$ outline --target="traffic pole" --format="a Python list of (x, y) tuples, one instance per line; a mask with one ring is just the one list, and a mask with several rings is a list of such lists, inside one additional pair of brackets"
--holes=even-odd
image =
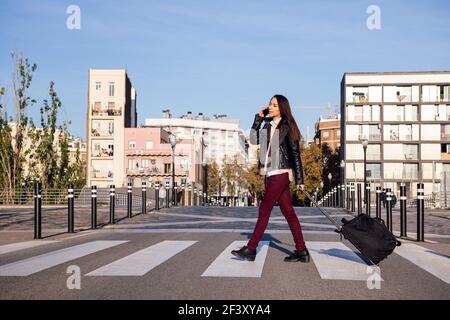
[(96, 229), (97, 227), (97, 187), (95, 186), (91, 186), (91, 229)]
[(69, 184), (68, 189), (68, 233), (74, 233), (74, 192), (73, 185), (71, 184)]
[(34, 239), (41, 239), (42, 237), (42, 217), (41, 196), (41, 183), (42, 182), (36, 181), (34, 187)]
[(378, 186), (376, 188), (376, 217), (380, 219), (381, 219), (381, 188), (382, 187)]
[(112, 224), (116, 223), (115, 222), (115, 185), (111, 185), (110, 188), (110, 219), (109, 223)]
[(406, 192), (406, 187), (405, 183), (401, 183), (400, 188), (400, 237), (407, 237), (407, 218), (406, 199), (407, 201)]
[(417, 241), (423, 242), (424, 240), (424, 184), (422, 183), (418, 183), (417, 186)]

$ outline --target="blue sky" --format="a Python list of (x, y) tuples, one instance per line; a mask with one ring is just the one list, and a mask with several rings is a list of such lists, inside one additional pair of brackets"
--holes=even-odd
[[(340, 82), (344, 72), (375, 71), (450, 70), (450, 3), (446, 1), (381, 1), (347, 0), (335, 1), (265, 0), (105, 1), (48, 1), (2, 0), (0, 7), (0, 86), (9, 87), (12, 67), (9, 51), (22, 49), (27, 58), (39, 65), (29, 94), (40, 101), (47, 95), (49, 82), (53, 80), (64, 107), (61, 117), (72, 121), (71, 132), (85, 138), (87, 98), (87, 73), (89, 68), (126, 68), (138, 95), (138, 125), (142, 124), (147, 117), (159, 117), (163, 109), (170, 108), (175, 117), (190, 111), (195, 114), (202, 112), (207, 115), (224, 114), (241, 120), (241, 125), (245, 130), (250, 127), (254, 115), (276, 92), (287, 96), (293, 106), (306, 105), (338, 105), (340, 100)], [(314, 123), (320, 115), (326, 115), (326, 109), (293, 109), (302, 134), (306, 136), (306, 125), (313, 134)], [(81, 8), (81, 30), (66, 29), (67, 8), (72, 3)], [(381, 10), (381, 30), (369, 30), (366, 26), (368, 5), (378, 5)], [(35, 106), (32, 116), (38, 116), (38, 106)]]

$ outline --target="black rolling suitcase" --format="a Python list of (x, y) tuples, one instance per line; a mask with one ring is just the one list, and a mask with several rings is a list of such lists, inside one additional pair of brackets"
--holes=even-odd
[(327, 213), (324, 209), (320, 207), (307, 191), (303, 190), (307, 196), (315, 205), (337, 228), (336, 232), (340, 234), (354, 245), (358, 251), (359, 251), (374, 264), (377, 264), (389, 256), (394, 250), (396, 246), (402, 245), (385, 225), (383, 220), (378, 218), (371, 218), (365, 214), (361, 214), (349, 221), (344, 218), (341, 220), (343, 224), (341, 225)]

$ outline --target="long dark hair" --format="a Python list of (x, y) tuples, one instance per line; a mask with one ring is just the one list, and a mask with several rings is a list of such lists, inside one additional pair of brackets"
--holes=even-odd
[(292, 114), (290, 105), (288, 99), (284, 96), (279, 94), (275, 94), (270, 100), (274, 98), (277, 100), (280, 111), (281, 116), (284, 121), (286, 121), (289, 126), (290, 130), (290, 133), (294, 139), (294, 140), (299, 141), (301, 136), (301, 135), (295, 120)]

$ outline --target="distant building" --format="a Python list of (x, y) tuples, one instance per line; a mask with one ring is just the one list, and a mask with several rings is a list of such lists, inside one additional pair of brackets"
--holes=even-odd
[(87, 120), (87, 186), (95, 185), (99, 187), (106, 187), (113, 184), (119, 187), (127, 185), (124, 163), (125, 156), (124, 147), (125, 128), (131, 128), (136, 127), (136, 93), (126, 72), (124, 69), (89, 69), (88, 78), (88, 97)]
[(340, 116), (339, 114), (333, 119), (324, 119), (320, 117), (318, 122), (315, 123), (315, 135), (314, 140), (315, 144), (320, 145), (328, 144), (331, 150), (336, 151), (340, 146), (340, 139), (341, 125)]

